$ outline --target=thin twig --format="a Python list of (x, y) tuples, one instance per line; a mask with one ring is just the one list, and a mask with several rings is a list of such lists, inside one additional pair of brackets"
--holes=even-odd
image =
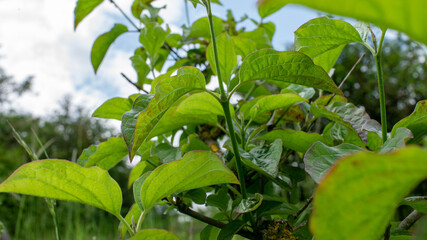
[(124, 12), (114, 1), (115, 0), (110, 0), (110, 1), (121, 13), (131, 24), (132, 25), (136, 28), (136, 30), (140, 31), (140, 27), (139, 29), (136, 24), (127, 16)]
[(415, 210), (407, 216), (398, 226), (397, 228), (408, 230), (411, 226), (423, 216), (426, 215), (422, 213), (417, 211), (418, 210)]
[(121, 74), (128, 82), (134, 86), (139, 90), (144, 92), (144, 93), (148, 94), (148, 91), (144, 90), (143, 88), (139, 86), (128, 78), (124, 73), (121, 73)]
[[(349, 77), (355, 69), (361, 62), (365, 56), (366, 54), (367, 53), (363, 53), (356, 63), (353, 66), (345, 77), (342, 81), (338, 87), (340, 90), (344, 84)], [(326, 105), (326, 106), (329, 105), (332, 100), (336, 95), (335, 92), (330, 99), (328, 101)]]
[(294, 219), (297, 219), (300, 214), (308, 207), (313, 200), (313, 197), (310, 197), (306, 203), (298, 210), (294, 216)]

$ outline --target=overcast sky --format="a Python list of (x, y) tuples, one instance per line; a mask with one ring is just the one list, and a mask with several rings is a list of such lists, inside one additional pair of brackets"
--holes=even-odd
[[(75, 5), (75, 0), (0, 0), (0, 65), (9, 75), (13, 75), (17, 81), (21, 81), (31, 74), (35, 77), (32, 92), (15, 101), (12, 108), (42, 116), (58, 108), (58, 102), (66, 95), (71, 95), (74, 104), (84, 105), (91, 111), (110, 98), (119, 96), (124, 97), (135, 93), (135, 89), (120, 77), (120, 73), (124, 72), (133, 79), (137, 78), (129, 59), (133, 54), (134, 49), (139, 46), (138, 35), (134, 33), (128, 33), (123, 35), (112, 45), (98, 71), (98, 75), (94, 74), (90, 61), (90, 50), (97, 36), (107, 31), (117, 22), (130, 26), (109, 1), (106, 0), (86, 18), (81, 22), (76, 31), (73, 30), (73, 12)], [(301, 25), (310, 19), (319, 16), (316, 12), (303, 7), (295, 6), (288, 6), (265, 20), (275, 22), (277, 28), (273, 43), (276, 49), (283, 50), (285, 46), (293, 41), (293, 32)], [(246, 13), (252, 18), (259, 20), (255, 4), (257, 0), (223, 0), (224, 7), (214, 6), (214, 14), (224, 18), (227, 8), (232, 9), (237, 20)], [(173, 30), (177, 31), (181, 25), (185, 23), (184, 0), (159, 0), (155, 2), (159, 6), (168, 3), (168, 8), (160, 14)], [(190, 5), (191, 22), (206, 15), (202, 8), (195, 9)], [(133, 0), (116, 0), (118, 5), (131, 16), (130, 7)], [(248, 20), (246, 27), (250, 29), (254, 27)]]

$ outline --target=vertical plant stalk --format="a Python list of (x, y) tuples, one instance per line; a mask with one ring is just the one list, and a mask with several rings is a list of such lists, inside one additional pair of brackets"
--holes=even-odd
[(117, 217), (128, 230), (131, 236), (134, 236), (135, 234), (134, 230), (132, 228), (124, 218), (120, 215), (117, 216)]
[(387, 30), (383, 30), (382, 33), (378, 48), (374, 57), (375, 59), (377, 73), (378, 83), (380, 102), (380, 113), (381, 119), (382, 133), (382, 137), (384, 143), (387, 139), (387, 124), (386, 111), (385, 94), (384, 87), (383, 74), (381, 58), (381, 54), (384, 38), (386, 31)]
[(227, 125), (229, 131), (233, 149), (236, 162), (238, 177), (240, 182), (240, 186), (243, 199), (247, 199), (247, 196), (245, 182), (245, 175), (240, 155), (238, 148), (238, 145), (231, 116), (228, 99), (224, 89), (223, 81), (220, 68), (216, 41), (216, 37), (213, 22), (213, 16), (212, 14), (210, 0), (203, 0), (204, 3), (207, 10), (209, 24), (215, 61), (218, 79), (220, 91), (221, 104), (223, 108), (226, 121)]

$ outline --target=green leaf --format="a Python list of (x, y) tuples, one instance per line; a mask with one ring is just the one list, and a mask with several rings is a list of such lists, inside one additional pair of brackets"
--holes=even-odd
[(197, 134), (193, 134), (188, 137), (188, 143), (184, 144), (181, 148), (182, 154), (184, 154), (191, 151), (198, 150), (210, 151), (211, 150), (204, 142), (199, 139)]
[(344, 126), (350, 131), (358, 135), (363, 142), (354, 143), (361, 146), (368, 141), (367, 140), (368, 131), (379, 133), (381, 128), (380, 124), (376, 121), (370, 118), (363, 107), (357, 107), (351, 103), (335, 102), (326, 107), (317, 105), (314, 102), (311, 106), (311, 111), (315, 117), (323, 117), (327, 118)]
[(405, 33), (416, 40), (427, 43), (427, 35), (425, 28), (427, 21), (425, 17), (425, 9), (427, 9), (427, 2), (424, 0), (411, 0), (413, 1), (399, 0), (392, 1), (384, 0), (350, 0), (346, 1), (326, 0), (319, 0), (315, 1), (309, 0), (258, 0), (258, 5), (260, 16), (265, 17), (275, 12), (285, 5), (289, 3), (299, 4), (322, 11), (333, 14), (355, 18), (362, 21), (375, 24), (383, 28), (391, 28)]
[(91, 62), (95, 72), (96, 73), (108, 50), (110, 46), (116, 39), (118, 37), (122, 34), (128, 31), (127, 27), (125, 25), (119, 24), (115, 24), (112, 29), (108, 32), (101, 35), (96, 39), (93, 45), (91, 52)]
[(234, 175), (214, 153), (201, 151), (194, 151), (188, 153), (180, 160), (175, 161), (162, 165), (154, 170), (144, 182), (141, 189), (141, 199), (145, 209), (145, 211), (149, 211), (159, 200), (174, 193), (178, 193), (184, 191), (211, 185), (226, 183), (231, 183), (240, 184)]
[(109, 176), (108, 172), (98, 167), (84, 168), (72, 162), (64, 160), (51, 160), (44, 160), (31, 162), (23, 165), (14, 172), (10, 177), (0, 184), (0, 192), (4, 192), (24, 194), (61, 200), (73, 201), (90, 205), (97, 207), (111, 213), (119, 217), (122, 203), (122, 195), (120, 187), (114, 179)]
[(222, 116), (224, 115), (222, 107), (220, 103), (213, 96), (206, 92), (202, 92), (200, 93), (196, 93), (185, 97), (180, 103), (179, 99), (176, 104), (170, 107), (163, 116), (154, 128), (153, 128), (149, 138), (177, 129), (189, 124), (193, 124), (197, 125), (206, 123), (215, 125), (218, 120), (218, 116)]
[(97, 149), (97, 147), (96, 145), (92, 145), (85, 149), (84, 149), (82, 153), (79, 157), (77, 161), (77, 162), (80, 166), (84, 166), (91, 155), (95, 153)]
[(414, 138), (407, 142), (410, 143), (418, 143), (422, 141), (423, 137), (427, 135), (427, 100), (423, 100), (423, 101), (418, 102), (413, 113), (407, 117), (401, 120), (393, 126), (393, 128), (391, 132), (391, 137), (394, 137), (398, 128), (405, 127), (411, 130), (412, 134), (413, 134)]
[(241, 150), (241, 155), (243, 159), (244, 157), (243, 163), (257, 171), (261, 172), (265, 175), (270, 175), (276, 177), (278, 174), (280, 158), (282, 153), (282, 142), (280, 139), (276, 139), (271, 145), (270, 147), (258, 146), (252, 149), (247, 152)]
[(128, 146), (130, 159), (132, 160), (136, 152), (142, 143), (147, 140), (154, 128), (165, 113), (175, 102), (185, 94), (195, 90), (203, 90), (205, 87), (205, 80), (203, 74), (197, 68), (191, 67), (184, 67), (178, 70), (177, 76), (164, 78), (155, 86), (155, 96), (149, 103), (145, 110), (144, 110), (137, 115), (136, 122), (134, 125), (134, 119), (136, 111), (132, 110), (129, 114), (130, 116), (128, 120), (122, 122), (122, 131), (125, 139)]
[(94, 153), (89, 157), (84, 166), (85, 167), (90, 167), (96, 165), (106, 170), (108, 170), (113, 167), (119, 162), (128, 154), (127, 147), (123, 138), (112, 137), (107, 140), (109, 141), (104, 142), (99, 145)]
[(135, 18), (140, 19), (142, 11), (146, 8), (147, 4), (149, 4), (154, 0), (134, 0), (133, 5), (132, 3), (131, 10), (132, 14)]
[(330, 147), (320, 142), (317, 142), (305, 153), (304, 158), (305, 170), (312, 178), (316, 183), (320, 182), (331, 167), (337, 160), (343, 157), (354, 153), (359, 151), (363, 151), (364, 149), (352, 144), (345, 143), (334, 147)]
[(230, 202), (230, 196), (227, 194), (228, 190), (227, 188), (223, 187), (222, 187), (214, 194), (209, 195), (206, 200), (206, 205), (208, 206), (212, 206), (218, 208), (222, 211), (224, 212), (228, 210), (229, 200)]
[(124, 113), (131, 110), (132, 108), (132, 102), (130, 99), (126, 98), (121, 98), (117, 97), (108, 100), (105, 102), (99, 107), (98, 107), (92, 115), (92, 117), (121, 120)]
[(133, 187), (134, 198), (135, 202), (140, 209), (141, 211), (145, 211), (145, 208), (141, 198), (141, 189), (143, 184), (148, 177), (152, 172), (150, 171), (145, 173), (134, 182)]
[(375, 151), (379, 150), (383, 144), (382, 138), (376, 133), (372, 132), (369, 131), (367, 137), (367, 144), (366, 144), (369, 149)]
[(413, 138), (412, 132), (409, 129), (405, 128), (400, 128), (396, 130), (394, 137), (388, 139), (383, 145), (378, 152), (383, 153), (390, 152), (403, 147), (405, 146), (405, 142), (409, 141), (407, 140)]
[(157, 156), (160, 160), (160, 162), (165, 163), (166, 163), (177, 160), (181, 158), (181, 152), (180, 148), (176, 148), (171, 145), (168, 143), (161, 143), (151, 149), (151, 155), (153, 156)]
[(206, 193), (203, 189), (199, 188), (197, 189), (193, 189), (188, 191), (185, 195), (185, 197), (187, 197), (191, 199), (194, 203), (202, 205), (203, 204), (205, 204), (206, 200)]
[(240, 213), (244, 213), (251, 212), (257, 209), (261, 204), (263, 200), (263, 196), (261, 194), (257, 193), (256, 192), (255, 197), (250, 197), (241, 201), (236, 210), (236, 212)]
[[(210, 31), (209, 22), (207, 17), (203, 17), (195, 21), (192, 25), (190, 29), (190, 32), (187, 38), (197, 38), (201, 37), (203, 38), (210, 39), (211, 37)], [(222, 19), (219, 18), (215, 16), (213, 16), (213, 20), (215, 35), (217, 36), (223, 32), (224, 26)]]
[(180, 240), (180, 238), (179, 238), (174, 234), (165, 230), (157, 229), (145, 229), (143, 230), (142, 230), (137, 233), (131, 238), (128, 240)]
[(302, 52), (312, 58), (315, 64), (322, 66), (328, 73), (339, 57), (344, 46), (349, 43), (356, 42), (363, 42), (359, 33), (351, 24), (341, 20), (333, 20), (326, 17), (319, 17), (311, 20), (301, 26), (295, 33), (295, 50)]
[(141, 29), (141, 34), (140, 32), (139, 40), (147, 51), (153, 61), (160, 49), (163, 45), (169, 33), (166, 31), (156, 23), (147, 23), (144, 28)]
[(225, 225), (224, 228), (222, 228), (219, 234), (217, 239), (220, 240), (230, 240), (233, 238), (234, 234), (238, 232), (245, 224), (245, 221), (239, 220), (234, 220)]
[(427, 196), (412, 196), (414, 197), (410, 197), (404, 198), (404, 200), (399, 204), (403, 205), (407, 205), (410, 206), (414, 209), (425, 214), (427, 214)]
[(264, 96), (256, 98), (242, 105), (241, 110), (240, 110), (244, 115), (246, 119), (250, 118), (254, 119), (261, 114), (275, 109), (282, 108), (286, 110), (292, 106), (299, 103), (304, 102), (309, 102), (304, 98), (299, 96), (299, 95), (291, 93), (286, 93), (284, 94), (280, 94)]
[[(222, 33), (224, 34), (219, 35), (216, 40), (218, 52), (219, 67), (221, 72), (222, 78), (223, 81), (228, 84), (231, 78), (233, 71), (236, 67), (237, 63), (237, 57), (235, 52), (233, 40), (229, 36), (227, 33)], [(212, 43), (208, 47), (206, 51), (207, 58), (215, 75), (218, 75), (216, 65), (214, 53)]]
[(104, 1), (102, 0), (78, 0), (76, 4), (76, 6), (74, 10), (74, 29), (76, 29), (79, 23), (88, 15), (99, 5)]
[(347, 239), (349, 235), (353, 239), (370, 239), (375, 240), (380, 238), (394, 213), (402, 198), (408, 194), (418, 183), (427, 178), (427, 151), (417, 147), (410, 147), (388, 154), (381, 154), (370, 152), (362, 152), (345, 157), (336, 163), (318, 186), (314, 196), (313, 211), (310, 221), (310, 228), (317, 240), (324, 240)]
[(144, 56), (142, 52), (138, 50), (136, 50), (134, 56), (133, 55), (130, 59), (132, 63), (132, 65), (137, 74), (138, 82), (138, 84), (141, 88), (143, 85), (146, 81), (145, 81), (147, 78), (147, 74), (150, 72), (150, 68), (146, 62), (146, 60), (147, 56)]
[[(315, 94), (316, 93), (314, 89), (310, 87), (306, 87), (301, 85), (293, 84), (291, 84), (285, 88), (281, 90), (281, 93), (293, 93), (297, 94), (302, 97), (306, 99), (311, 99)], [(335, 97), (342, 97), (339, 95)]]
[(256, 44), (256, 48), (257, 50), (265, 48), (272, 48), (272, 44), (268, 34), (265, 28), (261, 27), (258, 27), (258, 28), (250, 32), (244, 32), (239, 34), (238, 36), (241, 37), (247, 38), (251, 40)]
[(255, 42), (248, 38), (240, 36), (232, 36), (231, 38), (233, 41), (236, 54), (241, 56), (243, 60), (247, 56), (253, 52), (254, 52), (257, 50)]
[(142, 160), (131, 170), (131, 171), (129, 175), (128, 186), (128, 188), (140, 177), (145, 173), (154, 169), (154, 166), (153, 166), (146, 161)]
[(215, 227), (211, 225), (207, 225), (200, 233), (200, 239), (207, 240), (217, 240), (217, 237), (220, 231), (220, 229)]
[(263, 49), (249, 55), (242, 64), (240, 71), (240, 82), (259, 80), (266, 80), (291, 83), (312, 87), (332, 92), (339, 95), (343, 95), (340, 89), (335, 84), (325, 71), (320, 67), (315, 65), (309, 57), (301, 53), (292, 51), (279, 52), (269, 49)]
[(320, 141), (326, 143), (325, 139), (317, 133), (308, 133), (301, 131), (296, 131), (292, 129), (283, 129), (279, 130), (274, 130), (256, 139), (265, 140), (271, 142), (277, 139), (281, 139), (284, 147), (290, 149), (303, 153), (305, 153), (315, 142)]

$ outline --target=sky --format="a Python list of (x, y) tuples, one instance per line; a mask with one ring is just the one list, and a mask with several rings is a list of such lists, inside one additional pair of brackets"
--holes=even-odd
[[(58, 108), (58, 103), (67, 95), (71, 95), (73, 104), (85, 106), (91, 112), (108, 99), (115, 97), (126, 97), (136, 92), (135, 88), (126, 82), (120, 75), (122, 71), (132, 79), (137, 79), (129, 59), (133, 54), (134, 49), (140, 46), (137, 33), (128, 33), (120, 36), (110, 48), (96, 75), (90, 62), (90, 53), (92, 45), (98, 35), (108, 31), (116, 23), (121, 23), (131, 27), (112, 4), (106, 0), (87, 17), (81, 22), (75, 32), (73, 28), (75, 0), (0, 0), (0, 65), (8, 75), (13, 75), (16, 81), (22, 81), (28, 76), (34, 76), (32, 91), (13, 101), (9, 107), (22, 112), (31, 113), (37, 116), (45, 116)], [(276, 34), (273, 40), (274, 47), (279, 50), (284, 50), (285, 46), (293, 42), (293, 32), (301, 25), (310, 19), (320, 16), (317, 12), (301, 6), (290, 5), (264, 20), (276, 23)], [(237, 20), (245, 14), (256, 20), (260, 20), (256, 7), (256, 0), (223, 0), (223, 6), (214, 5), (213, 10), (214, 14), (225, 19), (226, 10), (231, 8)], [(179, 31), (179, 26), (186, 23), (184, 0), (158, 0), (154, 2), (159, 7), (167, 4), (167, 9), (160, 12), (160, 14), (173, 31)], [(205, 12), (200, 6), (196, 9), (189, 5), (191, 22), (205, 16)], [(117, 4), (130, 16), (130, 7), (133, 0), (116, 0)], [(244, 26), (250, 29), (256, 27), (248, 21)]]

